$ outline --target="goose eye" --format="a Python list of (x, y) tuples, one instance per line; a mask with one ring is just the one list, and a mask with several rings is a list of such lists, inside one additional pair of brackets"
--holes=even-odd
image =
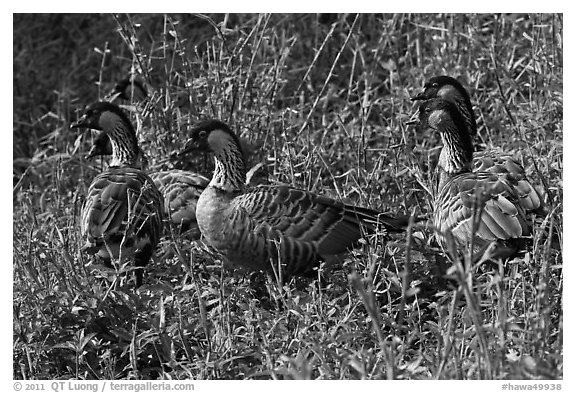
[(438, 87), (438, 83), (433, 83), (432, 86), (433, 88), (437, 88)]
[(198, 133), (199, 138), (204, 139), (207, 137), (207, 132), (203, 130)]

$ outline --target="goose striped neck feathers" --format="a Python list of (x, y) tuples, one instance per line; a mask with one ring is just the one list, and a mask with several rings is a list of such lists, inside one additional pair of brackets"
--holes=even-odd
[[(96, 138), (91, 148), (84, 158), (91, 159), (97, 156), (112, 156), (112, 146), (110, 140), (106, 134), (107, 133), (101, 132)], [(147, 169), (149, 165), (149, 160), (145, 153), (138, 146), (138, 150), (136, 162), (136, 167), (143, 170)]]
[(107, 102), (97, 102), (87, 107), (82, 117), (72, 124), (71, 128), (85, 127), (105, 132), (110, 139), (112, 146), (112, 158), (110, 166), (117, 167), (139, 167), (141, 158), (141, 151), (138, 146), (136, 135), (133, 127), (127, 116), (117, 105)]
[(419, 109), (419, 126), (431, 128), (439, 132), (444, 146), (440, 155), (438, 166), (441, 175), (440, 182), (440, 187), (447, 181), (448, 177), (461, 173), (470, 172), (472, 167), (473, 149), (471, 137), (467, 130), (464, 119), (454, 104), (443, 99), (437, 98), (424, 102)]
[(424, 85), (424, 90), (411, 98), (412, 101), (423, 100), (427, 100), (435, 98), (442, 98), (456, 105), (463, 117), (467, 128), (471, 136), (477, 135), (477, 126), (469, 94), (459, 81), (449, 76), (442, 75), (430, 78)]
[(215, 159), (215, 169), (211, 180), (209, 186), (220, 190), (227, 193), (234, 193), (243, 191), (245, 189), (246, 167), (244, 156), (239, 139), (226, 123), (216, 120), (207, 120), (196, 124), (193, 128), (190, 134), (190, 138), (185, 145), (184, 152), (195, 151), (204, 151), (214, 153)]

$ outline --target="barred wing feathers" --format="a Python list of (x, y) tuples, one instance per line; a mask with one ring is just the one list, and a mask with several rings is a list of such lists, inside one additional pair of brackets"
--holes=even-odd
[(150, 176), (163, 196), (164, 202), (165, 215), (173, 225), (180, 229), (181, 232), (190, 231), (192, 237), (196, 238), (200, 236), (196, 221), (196, 208), (199, 197), (210, 181), (203, 176), (192, 172), (181, 170), (169, 170), (151, 173)]
[(499, 151), (491, 150), (480, 151), (474, 153), (473, 168), (473, 172), (486, 172), (503, 177), (511, 183), (520, 204), (528, 212), (542, 212), (544, 208), (544, 202), (540, 194), (528, 179), (523, 166), (511, 155)]
[[(163, 210), (163, 204), (162, 197), (151, 179), (144, 172), (131, 168), (111, 168), (96, 177), (89, 188), (85, 203), (82, 210), (81, 233), (87, 240), (85, 249), (106, 258), (118, 258), (120, 243), (123, 242), (123, 251), (130, 255), (148, 245), (155, 246), (160, 238), (162, 228)], [(112, 249), (114, 255), (110, 256), (108, 252), (108, 248)]]
[[(513, 184), (509, 181), (502, 177), (488, 173), (465, 173), (455, 177), (443, 187), (436, 201), (435, 212), (435, 221), (439, 227), (440, 233), (446, 233), (451, 231), (455, 239), (461, 244), (467, 244), (473, 231), (476, 209), (481, 209), (482, 212), (478, 220), (475, 235), (475, 244), (481, 246), (495, 240), (506, 240), (518, 238), (527, 235), (529, 231), (524, 209), (519, 203)], [(439, 238), (440, 244), (445, 244), (445, 240), (440, 234)]]
[[(354, 246), (363, 235), (374, 232), (377, 227), (380, 213), (369, 209), (350, 206), (332, 199), (287, 186), (272, 186), (262, 185), (234, 198), (223, 214), (224, 223), (221, 233), (228, 243), (223, 246), (228, 250), (227, 256), (231, 261), (256, 268), (265, 269), (270, 259), (283, 261), (285, 273), (290, 275), (306, 273), (316, 266), (318, 260), (342, 253)], [(394, 231), (398, 231), (408, 223), (382, 215), (380, 222)]]

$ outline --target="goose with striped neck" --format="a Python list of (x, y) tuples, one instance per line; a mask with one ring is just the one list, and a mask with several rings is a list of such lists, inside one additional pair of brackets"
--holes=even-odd
[(214, 154), (215, 168), (212, 179), (198, 200), (197, 217), (199, 228), (207, 243), (223, 255), (225, 265), (240, 266), (252, 270), (274, 271), (282, 279), (297, 275), (310, 275), (322, 260), (334, 264), (340, 255), (356, 245), (359, 239), (381, 227), (393, 232), (403, 231), (409, 222), (407, 217), (394, 218), (367, 208), (350, 205), (303, 190), (284, 185), (260, 185), (251, 189), (245, 185), (246, 168), (238, 137), (225, 123), (217, 120), (207, 120), (194, 125), (184, 151), (206, 151)]
[[(158, 171), (149, 171), (148, 174), (164, 198), (165, 215), (169, 219), (165, 222), (174, 229), (176, 233), (190, 240), (198, 239), (200, 235), (196, 222), (196, 204), (199, 196), (209, 182), (207, 178), (195, 172), (173, 169)], [(119, 81), (107, 96), (105, 100), (127, 103), (133, 102), (137, 108), (141, 108), (147, 97), (147, 90), (141, 82), (134, 78), (126, 78)], [(95, 140), (86, 158), (91, 158), (97, 156), (108, 156), (112, 154), (112, 146), (107, 134), (103, 131)], [(136, 165), (143, 169), (148, 169), (148, 161), (146, 156), (139, 148), (139, 159)]]
[(452, 243), (463, 256), (471, 246), (474, 255), (481, 255), (490, 247), (491, 257), (506, 258), (516, 254), (525, 248), (526, 239), (531, 236), (531, 228), (527, 216), (527, 210), (522, 202), (522, 197), (511, 178), (487, 171), (472, 171), (473, 151), (471, 136), (465, 120), (457, 106), (450, 102), (439, 98), (435, 98), (420, 104), (418, 126), (432, 129), (440, 134), (443, 145), (437, 169), (440, 173), (438, 191), (435, 197), (433, 221), (436, 229), (436, 238), (440, 245), (449, 253)]
[[(502, 177), (506, 177), (510, 180), (523, 208), (530, 212), (544, 213), (544, 203), (542, 197), (528, 178), (522, 164), (511, 155), (499, 149), (487, 149), (480, 151), (474, 152), (471, 163), (473, 172), (488, 172)], [(425, 84), (423, 91), (411, 98), (414, 101), (423, 101), (435, 98), (441, 98), (454, 104), (458, 110), (464, 122), (464, 126), (469, 134), (473, 139), (477, 134), (477, 125), (469, 93), (459, 81), (449, 76), (442, 75), (430, 78)]]
[(107, 102), (97, 102), (87, 108), (81, 118), (72, 124), (72, 128), (86, 127), (102, 131), (108, 135), (112, 148), (112, 158), (108, 169), (96, 176), (89, 187), (85, 202), (82, 208), (81, 221), (81, 234), (86, 240), (82, 249), (90, 254), (100, 256), (108, 266), (111, 260), (119, 260), (123, 258), (134, 258), (136, 268), (135, 273), (137, 287), (143, 283), (143, 269), (148, 263), (161, 236), (163, 216), (163, 198), (151, 178), (139, 168), (139, 157), (140, 151), (133, 127), (125, 113), (117, 105)]

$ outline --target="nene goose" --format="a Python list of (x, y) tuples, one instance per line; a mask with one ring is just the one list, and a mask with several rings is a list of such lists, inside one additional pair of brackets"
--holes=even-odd
[(215, 168), (211, 181), (199, 198), (196, 212), (199, 228), (206, 242), (224, 256), (225, 265), (240, 266), (253, 270), (262, 270), (276, 273), (276, 277), (283, 280), (296, 275), (311, 275), (321, 260), (333, 265), (337, 260), (337, 255), (354, 246), (363, 235), (374, 232), (379, 225), (390, 231), (398, 232), (404, 230), (408, 222), (406, 217), (394, 218), (370, 209), (350, 205), (307, 191), (294, 188), (287, 185), (261, 185), (249, 189), (245, 184), (246, 173), (244, 156), (241, 150), (239, 139), (226, 123), (216, 120), (205, 120), (194, 126), (183, 152), (198, 151), (213, 152), (215, 159)]
[[(178, 233), (192, 240), (197, 239), (201, 236), (196, 223), (196, 204), (199, 196), (209, 182), (207, 178), (194, 172), (181, 170), (167, 170), (163, 171), (150, 171), (149, 175), (162, 195), (164, 200), (165, 216), (168, 217), (167, 224), (171, 225)], [(133, 102), (140, 107), (147, 97), (147, 91), (143, 84), (135, 79), (126, 78), (119, 81), (106, 97), (107, 101)], [(107, 156), (112, 154), (110, 139), (104, 131), (96, 138), (93, 145), (86, 158), (91, 158), (97, 156)], [(142, 169), (148, 168), (148, 161), (145, 154), (139, 149), (137, 165)]]
[[(484, 150), (473, 153), (472, 168), (473, 172), (486, 172), (512, 178), (516, 192), (520, 198), (520, 202), (527, 211), (536, 211), (542, 214), (544, 204), (541, 195), (531, 184), (522, 165), (510, 155), (498, 150)], [(467, 131), (473, 139), (477, 133), (477, 126), (469, 94), (460, 82), (449, 76), (442, 75), (430, 78), (425, 84), (422, 92), (411, 98), (412, 101), (427, 100), (434, 98), (442, 98), (454, 104), (462, 116)]]
[(532, 233), (526, 214), (525, 192), (520, 192), (523, 188), (514, 177), (501, 175), (490, 171), (472, 171), (473, 151), (472, 139), (465, 120), (458, 107), (449, 101), (439, 98), (435, 98), (420, 104), (418, 126), (432, 129), (440, 134), (443, 146), (438, 165), (440, 176), (438, 191), (434, 201), (434, 211), (433, 220), (436, 231), (436, 239), (446, 252), (451, 252), (453, 244), (460, 255), (468, 252), (470, 245), (475, 256), (479, 256), (489, 251), (492, 258), (505, 258), (513, 255), (525, 248), (525, 240)]
[(140, 151), (134, 129), (127, 116), (117, 105), (106, 102), (97, 102), (88, 107), (82, 117), (72, 124), (71, 128), (86, 127), (102, 131), (108, 135), (112, 145), (112, 158), (109, 168), (94, 178), (88, 190), (81, 216), (81, 235), (87, 239), (82, 249), (92, 255), (97, 254), (109, 267), (111, 259), (120, 260), (129, 257), (134, 259), (136, 268), (135, 273), (137, 287), (141, 286), (143, 279), (143, 267), (147, 265), (159, 240), (162, 231), (163, 211), (163, 198), (151, 178), (144, 172), (138, 168)]

